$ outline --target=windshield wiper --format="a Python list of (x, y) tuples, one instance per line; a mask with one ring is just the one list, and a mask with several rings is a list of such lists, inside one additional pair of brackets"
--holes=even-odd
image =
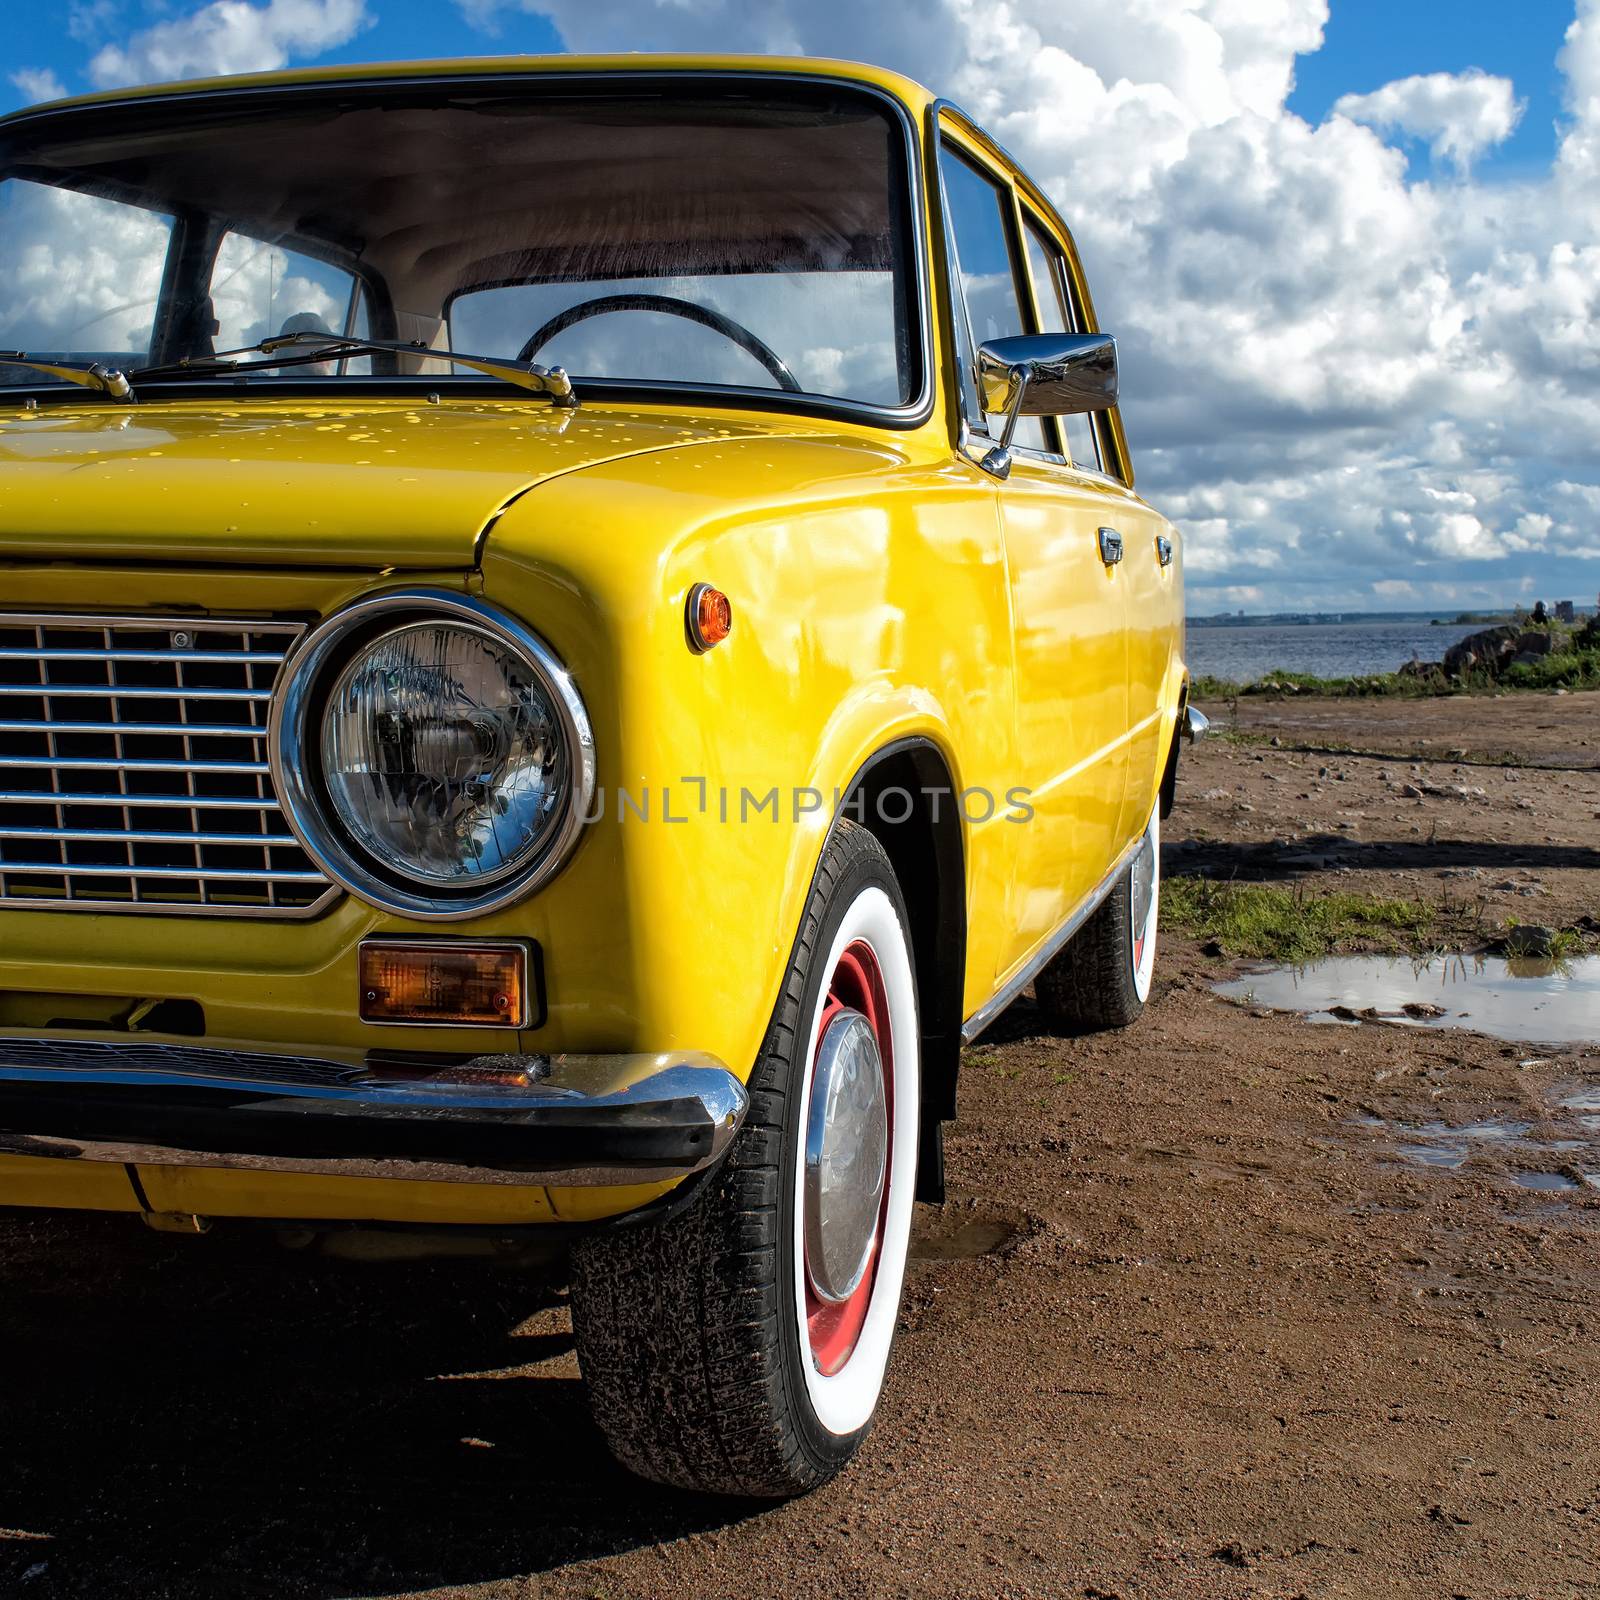
[[(560, 367), (550, 368), (518, 360), (467, 355), (415, 341), (407, 342), (350, 337), (306, 331), (267, 339), (255, 345), (199, 358), (187, 358), (170, 364), (139, 369), (131, 375), (135, 380), (193, 375), (233, 375), (379, 353), (391, 353), (451, 362), (550, 397), (557, 407), (575, 407), (579, 402), (567, 373)], [(263, 354), (271, 359), (251, 362), (236, 362), (231, 357)], [(301, 352), (283, 357), (281, 351)]]
[(132, 401), (135, 397), (130, 381), (122, 371), (97, 362), (66, 361), (31, 356), (22, 351), (0, 351), (0, 363), (24, 366), (80, 386), (108, 394), (115, 399)]

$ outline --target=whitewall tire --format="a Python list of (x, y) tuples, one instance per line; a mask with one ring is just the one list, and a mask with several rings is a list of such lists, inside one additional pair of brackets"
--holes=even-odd
[(1160, 801), (1155, 802), (1133, 856), (1109, 894), (1086, 923), (1035, 979), (1035, 994), (1048, 1027), (1063, 1033), (1083, 1033), (1127, 1026), (1139, 1017), (1151, 991), (1158, 933), (1160, 890)]
[(889, 859), (870, 831), (842, 819), (824, 847), (778, 1004), (749, 1083), (750, 1111), (722, 1169), (708, 1178), (684, 1210), (660, 1224), (597, 1233), (573, 1250), (572, 1306), (578, 1353), (595, 1417), (617, 1459), (645, 1477), (691, 1489), (776, 1498), (811, 1490), (842, 1470), (869, 1430), (881, 1394), (898, 1321), (915, 1191), (920, 1105), (920, 1029), (907, 914)]

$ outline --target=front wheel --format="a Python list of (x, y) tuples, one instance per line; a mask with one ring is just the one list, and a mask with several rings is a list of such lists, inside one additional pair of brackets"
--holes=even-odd
[(1095, 913), (1040, 973), (1035, 982), (1035, 994), (1047, 1023), (1056, 1031), (1076, 1034), (1128, 1026), (1141, 1014), (1150, 991), (1157, 938), (1160, 880), (1160, 806), (1157, 800), (1130, 863)]
[(873, 1420), (895, 1332), (910, 1230), (918, 1138), (920, 1064), (917, 1005), (906, 910), (888, 857), (869, 831), (842, 820), (824, 849), (783, 988), (750, 1084), (751, 1108), (725, 1166), (681, 1215), (665, 1224), (594, 1236), (574, 1252), (572, 1302), (578, 1353), (597, 1421), (619, 1461), (645, 1477), (689, 1489), (780, 1498), (813, 1489), (837, 1473), (854, 1454)]

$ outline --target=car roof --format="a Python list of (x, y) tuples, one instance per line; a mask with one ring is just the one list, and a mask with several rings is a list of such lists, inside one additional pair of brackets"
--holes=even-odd
[(870, 86), (888, 94), (919, 114), (936, 98), (927, 88), (902, 74), (858, 62), (820, 58), (753, 55), (699, 55), (630, 53), (599, 55), (523, 55), (341, 65), (187, 80), (108, 90), (29, 106), (0, 117), (0, 129), (38, 117), (130, 101), (175, 100), (216, 92), (288, 90), (351, 83), (438, 81), (452, 79), (602, 75), (626, 76), (664, 72), (722, 77), (745, 74), (816, 79)]

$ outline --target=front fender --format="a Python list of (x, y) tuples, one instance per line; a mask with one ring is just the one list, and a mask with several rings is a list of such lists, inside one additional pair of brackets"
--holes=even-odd
[[(570, 867), (521, 909), (545, 949), (549, 1016), (541, 1049), (706, 1049), (744, 1076), (752, 1068), (781, 983), (817, 860), (840, 796), (877, 749), (909, 737), (934, 743), (959, 783), (1002, 789), (1014, 742), (1009, 624), (992, 497), (938, 454), (890, 447), (863, 430), (860, 437), (727, 442), (617, 461), (557, 480), (516, 502), (494, 528), (483, 555), (484, 593), (540, 631), (573, 672), (594, 724), (601, 800)], [(684, 604), (695, 583), (712, 582), (732, 598), (735, 628), (726, 642), (697, 655), (685, 639)]]

